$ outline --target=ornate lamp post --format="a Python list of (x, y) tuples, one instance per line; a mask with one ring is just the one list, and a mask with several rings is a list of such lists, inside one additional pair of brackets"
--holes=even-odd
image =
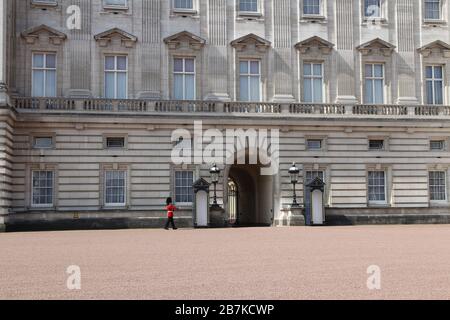
[(216, 190), (216, 186), (219, 181), (220, 170), (215, 163), (211, 169), (210, 168), (211, 179), (214, 186), (214, 193), (213, 202), (213, 206), (216, 207), (218, 206), (217, 199)]
[(297, 168), (295, 163), (294, 162), (292, 166), (289, 170), (290, 178), (291, 178), (291, 182), (293, 185), (293, 201), (292, 205), (293, 207), (297, 207), (300, 205), (297, 203), (296, 194), (296, 190), (295, 186), (298, 182), (299, 169)]

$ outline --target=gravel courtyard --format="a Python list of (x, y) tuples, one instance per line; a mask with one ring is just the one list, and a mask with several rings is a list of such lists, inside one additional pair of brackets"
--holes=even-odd
[[(216, 229), (194, 230), (189, 229), (173, 231), (157, 230), (83, 231), (66, 232), (14, 233), (0, 234), (0, 299), (288, 299), (410, 299), (450, 299), (450, 225), (428, 225), (424, 226), (380, 226)], [(66, 270), (71, 264), (81, 267), (81, 290), (68, 290), (66, 284), (68, 276)], [(372, 264), (381, 268), (381, 290), (368, 290), (366, 283), (368, 276), (367, 269)]]

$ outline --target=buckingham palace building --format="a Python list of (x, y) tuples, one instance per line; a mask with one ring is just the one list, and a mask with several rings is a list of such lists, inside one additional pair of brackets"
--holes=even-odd
[(166, 197), (172, 197), (177, 207), (174, 220), (181, 226), (281, 226), (327, 224), (450, 223), (450, 0), (0, 0), (0, 231), (27, 230), (160, 227), (164, 226)]

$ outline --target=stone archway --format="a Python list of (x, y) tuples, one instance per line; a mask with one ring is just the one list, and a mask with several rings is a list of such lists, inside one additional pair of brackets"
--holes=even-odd
[[(237, 195), (237, 209), (235, 223), (240, 226), (271, 226), (273, 217), (273, 176), (264, 176), (260, 174), (261, 169), (261, 165), (235, 164), (228, 167), (226, 171), (226, 182), (229, 178), (236, 184), (238, 192)], [(227, 187), (226, 203), (225, 207), (230, 217), (233, 212), (232, 203), (229, 203), (228, 190)]]

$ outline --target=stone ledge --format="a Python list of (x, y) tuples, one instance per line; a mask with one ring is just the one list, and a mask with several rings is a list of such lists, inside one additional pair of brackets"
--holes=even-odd
[[(56, 231), (79, 230), (103, 230), (126, 229), (162, 228), (164, 227), (166, 220), (165, 218), (137, 218), (93, 218), (71, 219), (60, 219), (51, 221), (42, 219), (38, 219), (31, 221), (6, 221), (6, 232), (42, 231)], [(192, 228), (192, 218), (175, 218), (175, 223), (177, 227), (184, 228)]]
[(427, 214), (373, 214), (369, 215), (365, 214), (327, 214), (326, 219), (326, 225), (373, 225), (406, 224), (450, 224), (450, 214)]

